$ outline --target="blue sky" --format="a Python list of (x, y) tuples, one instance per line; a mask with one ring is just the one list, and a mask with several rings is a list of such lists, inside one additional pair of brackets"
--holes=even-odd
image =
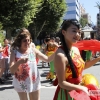
[(78, 1), (82, 4), (86, 11), (87, 14), (88, 12), (91, 17), (92, 21), (96, 26), (96, 18), (97, 14), (99, 11), (97, 7), (94, 6), (96, 6), (96, 2), (100, 2), (100, 0), (80, 0)]

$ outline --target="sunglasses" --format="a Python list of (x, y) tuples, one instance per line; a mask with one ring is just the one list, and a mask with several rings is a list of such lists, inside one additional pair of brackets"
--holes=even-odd
[(30, 42), (30, 39), (26, 39), (21, 42)]

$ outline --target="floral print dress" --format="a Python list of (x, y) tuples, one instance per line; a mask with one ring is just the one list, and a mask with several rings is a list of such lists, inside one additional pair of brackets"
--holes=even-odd
[(39, 90), (41, 85), (40, 84), (40, 77), (39, 72), (37, 68), (36, 58), (35, 53), (31, 50), (33, 49), (29, 49), (29, 53), (26, 55), (22, 54), (16, 50), (14, 51), (16, 56), (15, 58), (17, 62), (18, 60), (19, 59), (26, 56), (28, 57), (28, 62), (24, 64), (20, 64), (17, 71), (15, 73), (13, 77), (13, 85), (16, 91), (19, 92), (28, 92), (26, 93), (33, 92)]

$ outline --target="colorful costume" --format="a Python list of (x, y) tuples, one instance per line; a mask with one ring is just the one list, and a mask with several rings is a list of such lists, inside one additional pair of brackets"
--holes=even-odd
[(17, 71), (15, 73), (13, 79), (13, 85), (16, 91), (19, 92), (27, 92), (28, 93), (33, 92), (39, 90), (41, 85), (40, 84), (40, 77), (39, 72), (37, 68), (37, 64), (35, 54), (32, 50), (33, 49), (30, 49), (28, 54), (26, 55), (22, 54), (16, 50), (14, 51), (16, 56), (16, 61), (21, 58), (27, 56), (28, 60), (28, 62), (24, 64), (20, 64), (20, 66), (19, 66)]
[[(47, 76), (46, 78), (48, 79), (52, 79), (51, 80), (55, 78), (55, 74), (54, 71), (55, 73), (54, 66), (54, 62), (52, 60), (50, 63), (50, 72)], [(56, 50), (57, 47), (55, 45), (51, 44), (47, 45), (47, 54), (46, 52), (47, 56), (51, 56)]]
[[(83, 83), (81, 83), (85, 81), (84, 80), (82, 81), (82, 72), (84, 68), (85, 64), (80, 55), (76, 54), (73, 50), (71, 54), (71, 55), (74, 65), (75, 65), (75, 69), (77, 73), (75, 74), (77, 74), (77, 78), (73, 78), (72, 76), (72, 72), (70, 66), (68, 66), (70, 65), (66, 66), (66, 74), (65, 72), (66, 81), (74, 84), (79, 84), (83, 85)], [(90, 98), (91, 97), (87, 96), (87, 94), (82, 91), (81, 93), (76, 92), (75, 90), (69, 91), (66, 89), (61, 88), (58, 84), (58, 82), (57, 77), (55, 81), (54, 80), (54, 85), (58, 85), (54, 96), (53, 100), (90, 100)], [(81, 99), (85, 97), (88, 99)], [(99, 100), (98, 98), (97, 100)]]

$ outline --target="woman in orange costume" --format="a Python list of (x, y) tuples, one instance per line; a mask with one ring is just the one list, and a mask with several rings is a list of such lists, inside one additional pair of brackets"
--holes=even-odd
[[(90, 67), (100, 60), (100, 57), (96, 58), (91, 61), (87, 62), (84, 62), (81, 57), (78, 48), (77, 48), (73, 46), (72, 45), (78, 41), (80, 36), (80, 31), (79, 33), (80, 26), (77, 20), (67, 20), (63, 22), (61, 32), (61, 38), (62, 46), (59, 48), (58, 49), (55, 54), (54, 65), (57, 76), (57, 78), (54, 82), (54, 85), (58, 85), (55, 93), (54, 98), (53, 100), (90, 100), (88, 89), (86, 86), (84, 86), (80, 85), (82, 78), (82, 71), (85, 69)], [(79, 93), (82, 93), (86, 96), (76, 99), (72, 96), (72, 91), (79, 91)], [(82, 99), (85, 97), (87, 99)]]
[[(54, 38), (49, 39), (51, 38), (47, 38), (46, 41), (47, 44), (46, 51), (47, 56), (51, 56), (54, 52), (55, 54), (56, 49), (57, 51), (58, 45), (55, 43)], [(50, 62), (50, 71), (46, 78), (51, 80), (55, 78), (55, 76), (54, 71), (55, 73), (54, 66), (54, 62), (52, 62), (54, 61)]]

